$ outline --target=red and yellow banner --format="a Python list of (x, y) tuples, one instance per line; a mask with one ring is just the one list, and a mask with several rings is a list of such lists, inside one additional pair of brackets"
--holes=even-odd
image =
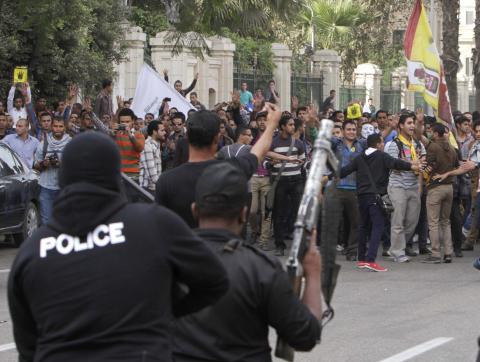
[(425, 9), (421, 0), (417, 0), (413, 11), (410, 17), (404, 40), (404, 50), (407, 61), (408, 73), (408, 89), (414, 91), (422, 93), (425, 100), (433, 109), (437, 119), (446, 123), (449, 127), (453, 126), (450, 104), (442, 63), (436, 46), (427, 17)]

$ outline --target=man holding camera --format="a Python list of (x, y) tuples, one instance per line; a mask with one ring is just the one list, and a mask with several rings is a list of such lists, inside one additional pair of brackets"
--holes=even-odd
[(52, 121), (52, 133), (47, 133), (44, 139), (38, 146), (35, 153), (35, 159), (34, 168), (40, 172), (40, 177), (39, 181), (40, 189), (40, 195), (39, 199), (40, 205), (40, 216), (42, 225), (46, 224), (51, 216), (53, 207), (53, 203), (60, 189), (58, 178), (58, 173), (62, 154), (65, 147), (72, 138), (66, 132), (65, 123), (62, 116), (56, 116)]
[(135, 119), (135, 115), (131, 109), (123, 108), (118, 115), (119, 123), (115, 130), (115, 141), (120, 150), (121, 158), (121, 171), (138, 183), (139, 182), (140, 168), (140, 154), (144, 149), (145, 143), (145, 139), (141, 132), (135, 132), (133, 125)]

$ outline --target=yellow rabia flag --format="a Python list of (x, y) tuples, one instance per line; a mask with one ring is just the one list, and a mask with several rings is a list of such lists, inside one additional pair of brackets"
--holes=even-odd
[[(443, 65), (437, 50), (422, 0), (416, 0), (415, 6), (410, 18), (405, 35), (404, 44), (404, 52), (407, 60), (408, 74), (408, 89), (414, 91), (422, 93), (425, 100), (433, 109), (437, 120), (445, 124), (451, 129), (454, 127), (452, 117), (446, 82), (445, 81)], [(450, 140), (453, 146), (458, 147), (456, 143), (455, 138), (450, 132)]]

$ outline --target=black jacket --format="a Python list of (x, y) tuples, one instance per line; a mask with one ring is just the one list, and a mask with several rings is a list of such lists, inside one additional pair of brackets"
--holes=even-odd
[[(14, 327), (14, 336), (21, 361), (74, 361), (171, 361), (170, 324), (173, 315), (179, 316), (196, 311), (218, 300), (229, 289), (225, 270), (218, 259), (178, 216), (166, 209), (156, 205), (128, 204), (119, 193), (86, 183), (76, 183), (63, 189), (54, 206), (53, 221), (40, 228), (23, 243), (12, 266), (8, 286), (8, 299)], [(190, 293), (172, 304), (174, 285), (176, 281), (186, 284)]]
[[(387, 189), (390, 170), (395, 170), (406, 171), (411, 170), (411, 164), (403, 160), (394, 158), (382, 151), (377, 150), (367, 156), (364, 152), (358, 156), (351, 162), (340, 170), (340, 178), (344, 178), (351, 173), (356, 171), (357, 195), (369, 194), (378, 194), (383, 195), (387, 193)], [(369, 169), (376, 186), (376, 192), (372, 184), (368, 175), (368, 169)]]
[(318, 320), (294, 294), (287, 275), (283, 270), (279, 261), (248, 245), (241, 245), (232, 251), (224, 250), (224, 247), (229, 240), (239, 239), (236, 235), (227, 230), (215, 229), (203, 229), (196, 231), (218, 255), (227, 271), (231, 286), (227, 294), (214, 305), (176, 321), (174, 339), (174, 362), (241, 362), (250, 362), (271, 361), (271, 354), (268, 339), (269, 326), (275, 328), (280, 336), (293, 347), (300, 350), (311, 350), (320, 336), (320, 326)]

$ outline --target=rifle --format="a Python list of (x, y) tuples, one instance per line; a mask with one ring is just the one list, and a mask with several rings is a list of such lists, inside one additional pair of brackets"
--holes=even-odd
[[(327, 163), (336, 173), (338, 165), (338, 162), (331, 149), (331, 145), (330, 141), (334, 124), (331, 120), (323, 119), (321, 125), (318, 136), (314, 144), (310, 171), (305, 186), (298, 212), (294, 228), (293, 240), (291, 250), (286, 263), (287, 272), (292, 283), (293, 289), (296, 295), (300, 296), (303, 273), (300, 262), (305, 254), (312, 231), (316, 228), (321, 207), (320, 196), (321, 198), (322, 178), (327, 170)], [(322, 271), (322, 291), (327, 309), (323, 314), (322, 320), (326, 320), (322, 327), (333, 318), (334, 312), (330, 305), (331, 299), (340, 267), (335, 262), (335, 254), (327, 252), (322, 257), (324, 261)], [(274, 356), (291, 362), (294, 360), (294, 350), (284, 341), (278, 338)], [(322, 249), (327, 243), (322, 239)], [(326, 255), (327, 257), (334, 260), (327, 260)]]

